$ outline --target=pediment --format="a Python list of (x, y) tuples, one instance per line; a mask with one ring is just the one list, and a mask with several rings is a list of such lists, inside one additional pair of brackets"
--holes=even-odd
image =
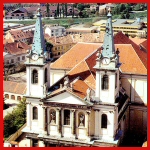
[(46, 101), (49, 102), (59, 103), (70, 104), (83, 105), (87, 105), (87, 103), (83, 100), (82, 100), (79, 98), (66, 91), (67, 92), (61, 93), (59, 94), (47, 99)]

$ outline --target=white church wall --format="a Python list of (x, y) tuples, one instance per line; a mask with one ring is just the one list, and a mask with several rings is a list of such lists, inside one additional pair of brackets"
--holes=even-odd
[(69, 71), (63, 70), (59, 69), (61, 70), (57, 70), (51, 69), (50, 72), (50, 85), (52, 85), (58, 81), (60, 79), (66, 75)]
[(142, 103), (146, 105), (147, 105), (147, 76), (143, 76), (131, 75), (122, 75), (121, 80), (122, 87), (125, 89), (127, 94), (130, 98), (132, 103), (137, 103), (142, 104)]

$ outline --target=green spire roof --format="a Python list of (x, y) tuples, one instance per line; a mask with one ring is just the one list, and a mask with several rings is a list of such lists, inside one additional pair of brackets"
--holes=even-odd
[(32, 48), (32, 52), (35, 53), (39, 54), (40, 56), (43, 52), (44, 54), (45, 48), (45, 43), (44, 39), (43, 30), (41, 18), (41, 12), (39, 11), (41, 11), (39, 7), (37, 11), (37, 13), (38, 11), (37, 16), (35, 27), (34, 36)]
[(112, 23), (112, 18), (111, 11), (109, 8), (107, 17), (108, 19), (107, 20), (106, 27), (106, 31), (104, 39), (104, 42), (102, 48), (103, 46), (102, 56), (105, 57), (109, 57), (109, 58), (114, 56), (115, 51), (114, 44), (113, 34)]

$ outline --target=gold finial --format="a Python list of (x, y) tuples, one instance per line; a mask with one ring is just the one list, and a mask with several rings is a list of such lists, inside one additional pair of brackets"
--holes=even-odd
[(111, 7), (109, 7), (108, 10), (109, 13), (111, 13)]

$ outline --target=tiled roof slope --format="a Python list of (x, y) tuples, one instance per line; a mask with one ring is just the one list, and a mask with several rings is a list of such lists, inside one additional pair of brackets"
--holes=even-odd
[(51, 65), (51, 69), (71, 69), (85, 58), (88, 56), (103, 44), (98, 43), (100, 44), (92, 43), (78, 43), (75, 45), (68, 51), (63, 55), (56, 61)]
[(147, 40), (144, 38), (135, 38), (137, 37), (133, 38), (130, 37), (131, 40), (138, 45), (144, 42), (145, 41)]
[(33, 31), (27, 31), (23, 32), (22, 30), (18, 30), (14, 29), (16, 30), (11, 30), (7, 32), (11, 32), (10, 33), (14, 39), (15, 40), (17, 40), (15, 41), (25, 39), (29, 38), (33, 38), (34, 34)]
[(26, 84), (25, 83), (21, 83), (10, 81), (4, 81), (4, 86), (3, 84), (4, 88), (4, 92), (8, 92), (16, 94), (21, 94), (21, 95), (25, 94), (26, 90)]
[(146, 68), (147, 68), (147, 53), (143, 51), (140, 50), (140, 47), (131, 40), (121, 32), (118, 32), (114, 37), (114, 43), (117, 44), (131, 44), (133, 47), (135, 51), (139, 57)]
[(146, 68), (137, 54), (134, 48), (131, 44), (115, 44), (115, 48), (117, 49), (118, 48), (120, 52), (119, 57), (120, 55), (120, 60), (121, 66), (120, 68), (123, 73), (139, 74), (146, 75), (147, 73), (147, 68)]
[(4, 52), (8, 52), (7, 53), (16, 55), (17, 54), (23, 54), (27, 52), (27, 50), (31, 49), (31, 46), (30, 46), (23, 42), (14, 42), (12, 43), (8, 43), (4, 45)]
[(146, 40), (139, 45), (141, 46), (145, 49), (146, 53), (148, 48), (147, 41), (147, 40)]
[[(70, 70), (66, 76), (68, 76), (70, 82), (72, 83), (75, 79), (79, 78), (80, 82), (79, 81), (76, 87), (74, 85), (73, 89), (74, 89), (74, 87), (76, 92), (71, 91), (77, 96), (78, 96), (83, 99), (86, 95), (87, 94), (86, 91), (88, 88), (95, 90), (96, 86), (96, 78), (95, 76), (96, 70), (92, 68), (95, 66), (96, 62), (96, 56), (97, 50), (96, 50), (90, 55), (89, 55), (80, 62)], [(117, 49), (118, 48), (120, 52), (119, 57), (120, 55), (120, 61), (121, 65), (120, 69), (122, 73), (133, 74), (140, 74), (145, 75), (147, 74), (147, 70), (141, 61), (136, 52), (131, 44), (115, 44), (115, 49)], [(63, 78), (53, 85), (53, 87), (58, 86), (61, 84), (63, 85), (64, 80), (64, 76)], [(54, 94), (59, 94), (57, 93), (61, 91), (61, 89), (58, 89), (56, 93), (56, 91), (54, 91)], [(81, 83), (82, 80), (82, 84)], [(80, 86), (82, 85), (82, 87)], [(69, 58), (69, 55), (68, 56)], [(69, 87), (68, 88), (69, 90)]]
[(75, 43), (76, 42), (80, 42), (93, 43), (102, 43), (104, 39), (104, 34), (94, 33), (87, 33), (85, 34), (73, 34), (72, 37)]
[(47, 34), (44, 35), (46, 36), (44, 36), (47, 41), (48, 43), (49, 41), (52, 45), (56, 46), (54, 45), (60, 45), (65, 44), (74, 43), (73, 39), (72, 39), (71, 35), (69, 35), (58, 37), (51, 37)]

